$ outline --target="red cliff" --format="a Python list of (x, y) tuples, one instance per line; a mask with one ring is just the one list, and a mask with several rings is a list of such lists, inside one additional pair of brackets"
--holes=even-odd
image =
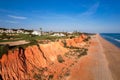
[[(35, 76), (36, 77), (43, 79), (47, 79), (53, 77), (51, 74), (56, 74), (49, 71), (51, 70), (47, 70), (48, 67), (54, 63), (57, 63), (54, 67), (50, 67), (55, 69), (53, 70), (59, 69), (60, 66), (62, 66), (62, 64), (58, 64), (58, 62), (56, 62), (57, 60), (57, 56), (59, 55), (63, 56), (67, 51), (68, 53), (68, 49), (64, 47), (61, 44), (63, 43), (59, 42), (51, 42), (47, 44), (41, 44), (27, 47), (26, 49), (20, 48), (12, 51), (11, 49), (8, 53), (9, 54), (4, 54), (0, 60), (0, 76), (1, 76), (3, 80), (30, 80), (28, 79), (33, 80), (35, 80)], [(67, 46), (76, 46), (82, 42), (82, 41), (87, 37), (83, 35), (77, 38), (69, 39), (66, 40)], [(43, 75), (44, 73), (44, 77), (37, 76), (39, 75)], [(57, 78), (57, 73), (56, 76)]]

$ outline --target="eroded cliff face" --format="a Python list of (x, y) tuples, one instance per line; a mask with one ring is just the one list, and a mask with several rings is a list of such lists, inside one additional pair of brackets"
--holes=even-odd
[(81, 36), (71, 39), (66, 39), (66, 46), (70, 46), (68, 47), (72, 46), (77, 47), (81, 45), (81, 43), (85, 43), (83, 41), (86, 37), (87, 39), (87, 36), (83, 34)]
[[(58, 78), (58, 75), (60, 75), (60, 72), (63, 67), (64, 67), (69, 63), (69, 59), (68, 62), (64, 63), (64, 65), (61, 65), (57, 60), (57, 56), (59, 55), (63, 56), (65, 53), (69, 51), (67, 48), (65, 48), (61, 42), (51, 42), (47, 44), (41, 44), (27, 47), (26, 49), (21, 48), (14, 50), (15, 51), (10, 50), (7, 55), (5, 53), (0, 60), (0, 75), (3, 80), (34, 80), (38, 78), (41, 80), (43, 79), (47, 80), (53, 78)], [(66, 40), (67, 46), (76, 46), (82, 42), (82, 41), (87, 37), (83, 35), (77, 38), (69, 39)], [(54, 66), (50, 66), (54, 64)], [(54, 72), (55, 70), (56, 72), (56, 73)], [(44, 76), (39, 76), (42, 75)], [(61, 67), (61, 69), (59, 68)], [(55, 74), (57, 75), (54, 75)]]

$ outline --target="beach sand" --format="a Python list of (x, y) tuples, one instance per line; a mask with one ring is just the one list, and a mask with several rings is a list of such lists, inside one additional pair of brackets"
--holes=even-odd
[(120, 80), (120, 63), (119, 65), (120, 61), (120, 49), (113, 45), (109, 42), (104, 39), (99, 35), (98, 34), (94, 36), (92, 36), (91, 43), (89, 48), (88, 55), (84, 56), (80, 58), (77, 64), (75, 64), (71, 70), (71, 75), (66, 79), (71, 80)]
[(104, 50), (104, 53), (109, 64), (108, 65), (111, 72), (114, 80), (120, 80), (120, 48), (117, 47), (104, 39), (100, 36), (98, 34), (98, 37), (101, 43)]

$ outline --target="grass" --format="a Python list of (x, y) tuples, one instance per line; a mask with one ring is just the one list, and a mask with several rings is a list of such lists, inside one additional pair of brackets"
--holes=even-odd
[(48, 40), (55, 41), (57, 39), (66, 39), (67, 37), (66, 36), (62, 37), (57, 36), (43, 35), (39, 36), (30, 34), (20, 34), (12, 36), (4, 34), (2, 35), (0, 35), (0, 42), (4, 42), (11, 41), (22, 40), (20, 39), (28, 41), (35, 40)]

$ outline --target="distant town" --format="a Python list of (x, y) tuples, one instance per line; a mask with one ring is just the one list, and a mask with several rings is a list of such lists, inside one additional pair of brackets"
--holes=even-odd
[[(41, 30), (43, 29), (41, 28), (38, 30), (34, 30), (20, 29), (12, 29), (0, 28), (0, 35), (4, 34), (8, 35), (12, 35), (25, 34), (29, 34), (41, 36), (41, 35), (45, 35), (58, 36), (66, 36), (66, 34), (72, 34), (74, 32), (53, 32), (51, 31), (47, 32), (49, 31), (45, 32)], [(76, 32), (77, 32), (77, 31), (76, 30)]]

